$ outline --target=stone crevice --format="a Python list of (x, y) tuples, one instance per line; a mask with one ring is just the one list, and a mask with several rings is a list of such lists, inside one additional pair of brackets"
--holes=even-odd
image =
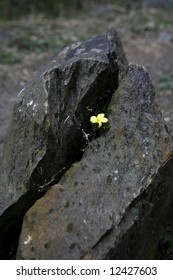
[[(0, 226), (2, 230), (0, 237), (0, 259), (14, 258), (21, 227), (24, 215), (35, 203), (38, 199), (42, 197), (50, 187), (59, 181), (67, 171), (73, 163), (80, 160), (86, 146), (86, 135), (90, 134), (92, 139), (91, 127), (89, 121), (92, 112), (96, 112), (103, 108), (107, 107), (115, 90), (118, 86), (119, 65), (115, 59), (110, 61), (109, 57), (114, 56), (118, 57), (119, 53), (121, 53), (119, 60), (123, 66), (122, 72), (126, 72), (127, 62), (125, 56), (114, 43), (110, 45), (113, 35), (112, 37), (102, 36), (80, 44), (76, 44), (75, 51), (74, 46), (65, 53), (63, 60), (61, 56), (62, 52), (56, 54), (47, 64), (44, 69), (39, 71), (35, 78), (27, 84), (18, 98), (15, 107), (5, 146), (2, 162), (2, 172), (0, 206)], [(114, 37), (115, 41), (120, 39)], [(8, 227), (5, 222), (8, 221)]]

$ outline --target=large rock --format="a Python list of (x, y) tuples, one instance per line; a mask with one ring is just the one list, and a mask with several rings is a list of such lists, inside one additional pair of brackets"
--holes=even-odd
[(60, 180), (58, 184), (54, 185), (27, 213), (24, 219), (17, 255), (17, 259), (150, 259), (154, 258), (158, 240), (159, 233), (172, 198), (172, 179), (173, 158), (171, 154), (171, 140), (159, 109), (156, 103), (154, 91), (150, 77), (143, 67), (131, 64), (125, 77), (121, 82), (111, 101), (108, 112), (110, 128), (98, 138), (93, 140), (86, 149), (81, 160), (73, 165)]
[[(116, 31), (112, 30), (107, 35), (101, 36), (83, 43), (78, 43), (64, 48), (53, 57), (49, 62), (37, 75), (19, 94), (15, 107), (5, 146), (2, 162), (2, 177), (0, 187), (0, 258), (10, 258), (14, 253), (24, 214), (35, 202), (39, 198), (45, 193), (50, 186), (56, 183), (71, 165), (75, 161), (80, 159), (84, 149), (93, 136), (90, 121), (90, 116), (106, 110), (112, 95), (126, 71), (127, 67), (127, 61), (124, 54), (118, 37)], [(86, 135), (90, 134), (90, 140)]]

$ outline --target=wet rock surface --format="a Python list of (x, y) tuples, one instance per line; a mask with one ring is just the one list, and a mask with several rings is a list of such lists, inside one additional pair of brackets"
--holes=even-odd
[[(101, 36), (86, 42), (74, 44), (64, 48), (53, 57), (46, 66), (41, 69), (34, 79), (29, 82), (19, 94), (15, 106), (4, 150), (2, 162), (0, 197), (0, 225), (1, 229), (0, 238), (0, 258), (11, 258), (15, 253), (17, 240), (21, 227), (22, 220), (25, 213), (34, 203), (39, 197), (43, 196), (49, 187), (57, 182), (71, 165), (75, 161), (80, 159), (88, 141), (92, 139), (92, 129), (89, 120), (91, 115), (96, 114), (106, 109), (113, 93), (118, 86), (120, 80), (125, 73), (127, 68), (127, 62), (116, 31), (112, 30), (106, 35)], [(90, 134), (90, 139), (86, 136)]]
[(81, 160), (72, 165), (60, 181), (49, 189), (46, 194), (35, 203), (26, 214), (23, 223), (17, 255), (17, 259), (154, 259), (160, 231), (172, 198), (172, 166), (173, 162), (172, 153), (172, 141), (159, 109), (155, 100), (155, 94), (150, 77), (143, 67), (131, 64), (126, 75), (113, 96), (108, 109), (108, 115), (110, 126), (99, 138), (92, 140), (86, 149)]

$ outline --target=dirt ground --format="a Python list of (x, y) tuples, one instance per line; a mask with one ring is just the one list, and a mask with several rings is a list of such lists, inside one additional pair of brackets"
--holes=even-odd
[[(86, 12), (71, 18), (46, 19), (41, 17), (24, 19), (17, 22), (2, 22), (0, 25), (0, 124), (0, 155), (2, 155), (5, 136), (17, 95), (28, 80), (31, 79), (39, 67), (44, 64), (49, 56), (52, 55), (56, 48), (73, 42), (85, 40), (99, 35), (105, 33), (110, 27), (116, 27), (120, 35), (124, 49), (129, 62), (140, 64), (146, 67), (151, 75), (156, 91), (156, 97), (163, 113), (163, 116), (173, 134), (173, 9), (164, 10), (158, 7), (133, 7), (127, 8), (116, 5), (110, 5), (108, 6), (97, 6)], [(166, 246), (159, 258), (170, 258), (170, 253), (173, 257), (173, 245), (171, 246)], [(169, 224), (169, 235), (171, 231), (173, 241), (173, 226)]]

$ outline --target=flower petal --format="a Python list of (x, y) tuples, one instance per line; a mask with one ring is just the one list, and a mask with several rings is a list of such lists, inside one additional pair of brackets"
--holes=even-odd
[(102, 126), (102, 122), (98, 120), (98, 128), (100, 128)]
[(102, 121), (103, 117), (104, 119), (105, 114), (101, 113), (97, 115), (97, 117), (98, 121)]
[(109, 120), (105, 117), (101, 120), (103, 124), (104, 123), (107, 123), (108, 121)]
[(96, 116), (91, 116), (90, 121), (92, 123), (97, 123), (98, 121)]

